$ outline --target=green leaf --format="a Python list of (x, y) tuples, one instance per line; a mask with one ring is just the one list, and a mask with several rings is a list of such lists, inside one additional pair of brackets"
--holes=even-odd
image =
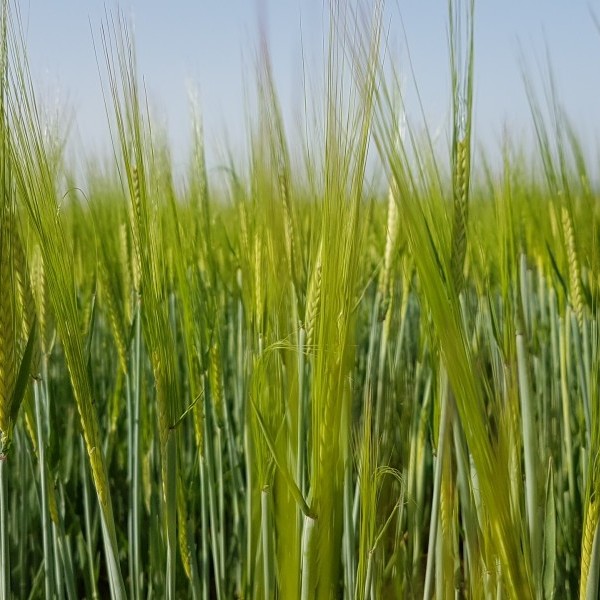
[(2, 434), (0, 454), (5, 455), (8, 451), (12, 442), (12, 429), (17, 418), (20, 406), (26, 390), (30, 375), (30, 370), (33, 354), (34, 343), (36, 338), (36, 321), (34, 319), (19, 369), (15, 387), (11, 400), (10, 421), (10, 429)]
[(303, 514), (306, 516), (314, 519), (315, 517), (290, 473), (285, 464), (277, 455), (274, 442), (271, 437), (255, 403), (252, 399), (251, 403), (257, 418), (258, 423), (267, 445), (273, 457), (275, 463), (279, 469), (287, 485), (289, 486), (290, 492), (296, 501)]

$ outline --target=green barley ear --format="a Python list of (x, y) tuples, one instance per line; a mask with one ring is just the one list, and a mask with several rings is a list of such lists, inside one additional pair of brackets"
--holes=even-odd
[[(125, 320), (128, 324), (133, 322), (133, 314), (134, 310), (132, 298), (132, 289), (138, 289), (132, 287), (132, 275), (133, 269), (130, 250), (129, 237), (127, 223), (123, 221), (119, 227), (118, 254), (119, 252), (118, 260), (122, 268), (122, 288), (123, 296), (119, 301), (123, 303), (124, 309)], [(137, 280), (139, 283), (139, 273), (137, 273)]]
[(383, 265), (379, 282), (379, 293), (384, 302), (383, 313), (385, 315), (386, 308), (389, 303), (390, 288), (390, 277), (392, 269), (392, 263), (396, 249), (399, 228), (398, 209), (398, 202), (396, 186), (391, 183), (388, 195), (388, 205), (386, 235)]
[(454, 154), (454, 180), (453, 185), (454, 207), (451, 255), (451, 267), (455, 288), (460, 291), (464, 284), (464, 276), (463, 272), (467, 245), (467, 233), (470, 167), (470, 140), (468, 135), (461, 139), (457, 139)]
[(312, 273), (309, 282), (306, 301), (305, 326), (307, 334), (306, 339), (306, 345), (309, 350), (314, 346), (316, 334), (318, 330), (318, 319), (320, 310), (322, 278), (322, 249), (323, 245), (321, 239), (318, 249)]
[(11, 228), (8, 227), (9, 218), (2, 213), (0, 229), (0, 283), (2, 287), (2, 293), (0, 293), (0, 432), (2, 447), (2, 455), (6, 451), (13, 425), (10, 416), (12, 412), (12, 396), (16, 381), (17, 347), (17, 324), (14, 283), (14, 272), (10, 250)]
[[(450, 0), (451, 38), (450, 53), (451, 65), (453, 129), (452, 152), (453, 192), (453, 221), (451, 255), (451, 270), (456, 290), (460, 291), (464, 283), (463, 271), (467, 245), (467, 230), (471, 157), (471, 133), (472, 127), (474, 44), (474, 0), (465, 0), (468, 31), (462, 31), (463, 27), (461, 10)], [(462, 46), (466, 38), (466, 47)]]
[(37, 319), (41, 350), (44, 355), (49, 355), (52, 350), (54, 335), (51, 309), (48, 297), (48, 287), (42, 253), (39, 244), (35, 244), (31, 256), (30, 269), (31, 289), (33, 297)]
[[(19, 352), (22, 353), (36, 318), (36, 312), (29, 272), (29, 266), (25, 254), (25, 250), (21, 241), (21, 237), (16, 229), (16, 220), (15, 222), (15, 230), (13, 242), (13, 250), (15, 274), (16, 300), (18, 308), (18, 320), (20, 323), (20, 330), (18, 333), (18, 344)], [(35, 367), (40, 356), (36, 356), (34, 367)], [(36, 351), (38, 346), (36, 343)]]
[(580, 329), (583, 327), (584, 313), (584, 307), (580, 268), (576, 246), (572, 216), (567, 208), (563, 205), (561, 213), (561, 218), (566, 248), (568, 262), (569, 284), (569, 289), (571, 300), (577, 319)]
[(209, 357), (209, 378), (211, 395), (214, 409), (214, 413), (219, 427), (223, 425), (224, 416), (223, 375), (222, 377), (221, 358), (220, 343), (218, 339), (218, 332), (215, 330), (215, 339), (211, 347)]
[(35, 312), (27, 271), (26, 261), (17, 226), (16, 216), (10, 200), (5, 202), (0, 211), (0, 404), (0, 454), (6, 454), (11, 444), (13, 430), (28, 381), (35, 345)]
[(191, 564), (191, 549), (188, 543), (187, 526), (187, 511), (186, 506), (185, 483), (179, 471), (177, 485), (177, 511), (178, 533), (178, 540), (181, 558), (185, 573), (188, 579), (192, 579)]
[(119, 298), (112, 286), (107, 266), (102, 260), (98, 266), (98, 270), (100, 282), (102, 299), (106, 309), (109, 324), (117, 351), (120, 368), (124, 374), (128, 372), (127, 354), (127, 346), (125, 336), (125, 330), (122, 312), (122, 306), (119, 302)]
[(594, 540), (597, 534), (598, 525), (600, 514), (600, 503), (595, 493), (592, 493), (587, 503), (583, 527), (581, 554), (580, 596), (581, 600), (586, 598), (588, 578), (589, 578), (593, 552)]

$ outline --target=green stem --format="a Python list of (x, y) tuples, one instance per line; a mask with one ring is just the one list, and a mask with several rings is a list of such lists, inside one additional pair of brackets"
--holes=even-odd
[(94, 528), (92, 524), (90, 495), (88, 475), (86, 467), (86, 454), (83, 437), (80, 437), (81, 458), (81, 464), (84, 510), (85, 536), (89, 583), (91, 592), (92, 600), (99, 600), (99, 596), (97, 586), (97, 579), (94, 564), (94, 554), (92, 545), (92, 541)]
[(166, 467), (165, 472), (166, 476), (165, 487), (165, 503), (167, 546), (166, 571), (167, 600), (174, 600), (176, 596), (176, 574), (177, 540), (176, 530), (177, 520), (177, 500), (176, 496), (177, 474), (177, 456), (176, 433), (176, 429), (170, 429), (168, 433), (166, 447)]
[(424, 600), (429, 600), (432, 595), (434, 579), (434, 570), (436, 541), (439, 518), (439, 513), (441, 493), (441, 486), (443, 462), (445, 453), (447, 434), (451, 421), (451, 412), (450, 405), (451, 401), (449, 385), (446, 378), (444, 383), (441, 401), (442, 405), (441, 410), (434, 478), (434, 483), (431, 512), (425, 580), (423, 596)]
[(542, 554), (537, 481), (536, 470), (538, 464), (537, 449), (537, 442), (535, 428), (535, 414), (530, 391), (528, 372), (527, 355), (524, 334), (517, 333), (516, 340), (518, 376), (521, 405), (524, 452), (526, 498), (528, 522), (529, 520), (530, 548), (534, 579), (538, 585), (541, 581), (541, 560)]
[(302, 562), (301, 585), (301, 600), (312, 600), (314, 597), (314, 590), (312, 566), (314, 559), (313, 540), (316, 523), (316, 519), (305, 514), (302, 541)]
[(214, 575), (217, 599), (221, 599), (224, 593), (223, 586), (223, 579), (224, 574), (221, 570), (221, 551), (219, 546), (221, 538), (220, 533), (220, 525), (218, 522), (218, 506), (216, 486), (210, 484), (216, 481), (216, 475), (214, 451), (215, 440), (213, 439), (214, 433), (213, 424), (214, 420), (211, 408), (206, 394), (204, 395), (205, 433), (204, 439), (205, 451), (205, 458), (206, 462), (205, 469), (206, 474), (205, 483), (208, 494), (208, 502), (212, 548)]
[(261, 490), (261, 532), (262, 544), (263, 564), (264, 598), (267, 600), (271, 599), (271, 574), (272, 570), (271, 563), (271, 547), (270, 540), (271, 530), (269, 522), (269, 512), (268, 508), (269, 494), (270, 487), (267, 485)]
[(34, 383), (34, 396), (37, 436), (39, 468), (40, 472), (41, 498), (42, 532), (43, 551), (44, 555), (45, 597), (50, 598), (54, 597), (55, 589), (52, 566), (53, 562), (51, 543), (51, 528), (48, 507), (48, 493), (45, 463), (45, 443), (43, 434), (44, 426), (42, 422), (41, 405), (41, 384), (37, 379)]
[(135, 318), (135, 333), (133, 349), (133, 388), (132, 390), (129, 376), (126, 377), (128, 396), (129, 421), (128, 432), (130, 437), (129, 458), (129, 465), (131, 484), (129, 515), (130, 523), (129, 539), (130, 549), (130, 591), (132, 600), (138, 600), (140, 596), (141, 567), (140, 562), (140, 509), (141, 499), (140, 476), (140, 462), (139, 451), (140, 447), (139, 434), (141, 383), (141, 329), (140, 306), (138, 302)]
[(10, 597), (10, 565), (9, 558), (10, 556), (8, 538), (8, 504), (7, 459), (3, 454), (0, 458), (0, 556), (0, 600), (8, 600)]

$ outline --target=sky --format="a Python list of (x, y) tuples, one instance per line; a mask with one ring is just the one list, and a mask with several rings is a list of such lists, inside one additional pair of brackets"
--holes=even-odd
[[(204, 124), (210, 168), (218, 168), (226, 144), (243, 149), (246, 109), (254, 78), (260, 21), (266, 25), (275, 78), (292, 137), (304, 102), (303, 72), (309, 82), (318, 82), (322, 76), (328, 0), (81, 0), (20, 0), (20, 10), (35, 87), (44, 105), (73, 117), (72, 143), (91, 153), (108, 153), (110, 145), (98, 64), (94, 47), (100, 48), (100, 27), (107, 13), (118, 6), (133, 25), (139, 73), (143, 77), (153, 114), (167, 129), (176, 163), (184, 164), (190, 143), (189, 90), (197, 90)], [(600, 0), (475, 0), (475, 135), (488, 148), (498, 147), (505, 131), (516, 139), (526, 138), (532, 129), (530, 110), (522, 79), (525, 71), (542, 98), (544, 75), (550, 58), (560, 101), (580, 133), (585, 146), (595, 150), (600, 128), (600, 34), (592, 15), (600, 16)], [(385, 19), (390, 54), (403, 79), (410, 83), (409, 56), (414, 70), (430, 130), (442, 129), (450, 116), (447, 0), (387, 0)]]

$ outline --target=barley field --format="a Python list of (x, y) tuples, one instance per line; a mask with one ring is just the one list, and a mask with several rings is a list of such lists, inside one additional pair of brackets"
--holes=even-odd
[[(475, 2), (451, 0), (448, 6), (451, 136), (443, 154), (404, 110), (401, 75), (386, 62), (381, 3), (373, 1), (367, 14), (332, 3), (321, 124), (304, 143), (287, 135), (266, 49), (255, 76), (257, 110), (250, 125), (246, 159), (231, 159), (218, 186), (207, 174), (201, 114), (192, 113), (193, 148), (185, 175), (176, 176), (165, 134), (150, 119), (128, 20), (111, 12), (94, 38), (115, 153), (81, 173), (69, 167), (62, 131), (47, 127), (31, 80), (18, 10), (3, 0), (0, 31), (0, 598), (320, 599), (470, 598), (599, 599), (600, 435), (598, 324), (600, 213), (595, 171), (565, 113), (530, 93), (531, 117), (537, 143), (526, 149), (507, 142), (499, 164), (491, 164), (472, 133)], [(384, 176), (371, 177), (372, 160)]]

